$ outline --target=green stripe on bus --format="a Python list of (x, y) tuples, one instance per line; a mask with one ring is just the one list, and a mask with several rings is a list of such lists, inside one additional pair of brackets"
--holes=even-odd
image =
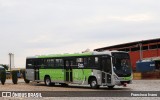
[(70, 57), (83, 56), (88, 56), (92, 55), (92, 52), (88, 52), (86, 53), (82, 53), (68, 54), (58, 54), (44, 55), (38, 56), (38, 58), (47, 58), (60, 57)]

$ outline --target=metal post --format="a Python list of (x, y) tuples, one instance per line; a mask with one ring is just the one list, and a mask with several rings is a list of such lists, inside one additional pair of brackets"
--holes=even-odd
[(9, 53), (9, 68), (11, 72), (11, 54), (13, 53)]
[(142, 43), (139, 43), (140, 51), (140, 60), (144, 59), (143, 58), (142, 47)]

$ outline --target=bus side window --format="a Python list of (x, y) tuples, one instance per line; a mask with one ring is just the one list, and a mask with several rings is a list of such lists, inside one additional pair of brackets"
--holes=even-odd
[(98, 67), (99, 67), (99, 58), (97, 57), (95, 57), (95, 66)]
[(78, 63), (82, 63), (83, 61), (83, 59), (81, 58), (77, 58), (76, 61)]
[(95, 57), (89, 57), (88, 60), (88, 64), (90, 68), (96, 67), (95, 64)]
[(88, 67), (88, 58), (84, 58), (84, 67)]
[(37, 65), (40, 69), (42, 67), (40, 66), (41, 64), (41, 59), (37, 59)]
[(55, 59), (55, 67), (58, 67), (56, 68), (61, 67), (63, 68), (64, 64), (63, 59)]
[(59, 59), (55, 59), (55, 67), (58, 67), (59, 65)]
[(111, 60), (109, 56), (107, 59), (107, 65), (106, 70), (107, 72), (111, 72)]
[(46, 65), (48, 66), (45, 66), (49, 68), (50, 66), (50, 59), (47, 59), (47, 64)]
[(73, 68), (77, 68), (78, 67), (76, 63), (76, 59), (73, 59), (69, 62), (71, 62), (71, 67)]
[(63, 68), (64, 64), (64, 63), (63, 59), (60, 59), (59, 62), (59, 67)]
[(54, 66), (54, 61), (55, 63), (54, 59), (51, 59), (50, 65), (52, 69)]
[(27, 59), (26, 63), (28, 64), (26, 64), (27, 68), (33, 68), (33, 65), (34, 63), (32, 59)]
[(40, 62), (40, 68), (45, 68), (46, 66), (46, 59), (41, 59)]
[(84, 63), (82, 62), (84, 62), (83, 59), (84, 58), (77, 58), (76, 61), (78, 68), (84, 68)]

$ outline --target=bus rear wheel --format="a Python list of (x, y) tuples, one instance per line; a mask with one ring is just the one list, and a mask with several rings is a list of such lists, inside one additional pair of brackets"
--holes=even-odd
[(52, 85), (51, 84), (51, 80), (50, 77), (45, 77), (45, 78), (44, 82), (45, 80), (45, 85), (48, 86)]
[(97, 82), (96, 78), (91, 78), (90, 83), (91, 88), (95, 89), (98, 88), (99, 88), (99, 86)]
[(25, 83), (28, 83), (26, 84), (30, 83), (30, 80), (25, 79), (25, 81), (24, 79)]

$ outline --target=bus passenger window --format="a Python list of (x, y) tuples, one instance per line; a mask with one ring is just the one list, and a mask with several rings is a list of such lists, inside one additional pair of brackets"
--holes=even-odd
[(50, 65), (53, 69), (54, 65), (54, 59), (51, 59)]
[(32, 68), (34, 65), (34, 63), (32, 59), (27, 59), (27, 61), (25, 62), (27, 62), (26, 66), (28, 67), (26, 68)]
[(81, 58), (77, 58), (77, 62), (76, 60), (77, 63), (82, 63), (83, 61), (83, 59)]
[(95, 57), (95, 66), (98, 67), (99, 65), (99, 58), (97, 57)]
[(74, 59), (70, 61), (71, 63), (72, 68), (73, 67), (77, 67), (76, 62), (76, 60)]
[(63, 67), (64, 65), (63, 59), (59, 59), (59, 67)]
[(63, 59), (56, 59), (55, 62), (55, 67), (63, 67), (64, 66)]
[(47, 59), (47, 66), (48, 68), (51, 67), (51, 59)]
[(109, 58), (107, 58), (107, 61), (106, 72), (111, 72), (111, 59)]
[(84, 65), (83, 58), (77, 58), (77, 64), (78, 68), (84, 68)]
[(44, 68), (47, 67), (47, 60), (45, 59), (39, 59), (38, 67), (40, 68)]
[(88, 59), (86, 58), (84, 58), (84, 67), (89, 67), (87, 66), (88, 64)]
[(95, 64), (95, 57), (89, 57), (88, 60), (89, 67), (96, 67)]
[(95, 63), (98, 64), (98, 57), (95, 57)]

